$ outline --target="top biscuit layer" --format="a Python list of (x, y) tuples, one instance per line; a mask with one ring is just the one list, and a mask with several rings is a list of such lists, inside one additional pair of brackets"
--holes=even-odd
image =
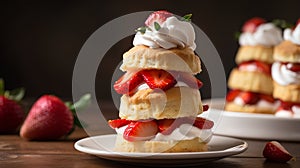
[(282, 43), (275, 47), (274, 52), (274, 57), (275, 61), (285, 62), (298, 63), (300, 62), (300, 46), (293, 43), (289, 41), (283, 41)]
[(123, 54), (123, 63), (120, 68), (123, 71), (133, 70), (140, 69), (160, 69), (174, 71), (178, 71), (196, 74), (201, 72), (201, 63), (199, 57), (195, 55), (194, 51), (190, 48), (178, 49), (177, 48), (168, 50), (159, 48), (157, 49), (150, 48), (146, 46), (136, 46)]

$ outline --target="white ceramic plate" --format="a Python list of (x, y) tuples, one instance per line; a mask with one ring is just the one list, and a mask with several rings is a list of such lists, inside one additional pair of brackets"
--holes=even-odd
[(205, 103), (211, 104), (209, 111), (204, 115), (215, 122), (215, 125), (213, 129), (214, 133), (219, 135), (234, 136), (232, 137), (245, 138), (255, 139), (272, 140), (295, 141), (300, 141), (300, 118), (286, 118), (276, 117), (270, 114), (256, 114), (237, 112), (231, 112), (223, 110), (224, 104), (224, 99), (212, 99), (210, 100), (205, 100)]
[(238, 154), (246, 150), (248, 146), (247, 143), (241, 140), (233, 138), (218, 136), (213, 136), (209, 144), (209, 151), (205, 152), (196, 152), (174, 153), (156, 153), (152, 154), (146, 153), (139, 153), (117, 152), (113, 151), (115, 143), (116, 136), (114, 133), (109, 135), (104, 135), (85, 138), (80, 140), (75, 143), (74, 147), (78, 150), (82, 152), (98, 156), (98, 157), (110, 160), (128, 163), (131, 164), (152, 166), (167, 167), (177, 167), (198, 165), (207, 162)]

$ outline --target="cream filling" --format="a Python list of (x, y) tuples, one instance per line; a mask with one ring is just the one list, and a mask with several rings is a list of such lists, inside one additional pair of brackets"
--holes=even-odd
[(292, 106), (291, 111), (287, 110), (280, 110), (275, 113), (276, 118), (277, 117), (290, 118), (300, 118), (300, 107), (298, 106)]
[(291, 63), (285, 65), (279, 62), (274, 62), (272, 66), (272, 68), (271, 72), (273, 80), (277, 83), (284, 86), (292, 84), (296, 84), (299, 85), (300, 83), (300, 73), (298, 72), (294, 72), (287, 69), (287, 66), (291, 66)]
[[(251, 106), (255, 106), (259, 108), (262, 108), (275, 110), (279, 107), (279, 103), (280, 102), (276, 101), (273, 103), (269, 102), (265, 100), (262, 99), (260, 100), (255, 104), (249, 105)], [(246, 105), (244, 101), (241, 97), (237, 97), (232, 101), (236, 104), (242, 106)]]
[[(198, 137), (203, 142), (207, 142), (211, 139), (212, 135), (213, 134), (211, 129), (200, 129), (192, 125), (188, 124), (182, 124), (177, 128), (173, 130), (173, 132), (168, 135), (164, 135), (160, 133), (157, 133), (155, 137), (149, 140), (152, 141), (169, 141), (173, 140), (174, 141), (187, 140), (191, 140)], [(115, 129), (117, 133), (123, 135), (124, 132), (127, 127), (127, 125), (119, 128), (117, 128)]]

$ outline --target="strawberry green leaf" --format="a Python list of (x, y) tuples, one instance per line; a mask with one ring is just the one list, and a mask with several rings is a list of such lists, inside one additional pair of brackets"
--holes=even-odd
[(4, 93), (4, 80), (0, 78), (0, 95), (3, 95)]
[(282, 19), (274, 19), (272, 22), (274, 25), (282, 29), (291, 28), (293, 25), (290, 23), (289, 23), (286, 21)]
[(181, 18), (183, 19), (181, 20), (189, 22), (191, 21), (192, 14), (187, 14)]
[(84, 95), (76, 102), (72, 105), (70, 106), (70, 110), (73, 112), (77, 111), (81, 111), (87, 107), (91, 102), (91, 96), (90, 94), (86, 94)]
[(143, 26), (144, 27), (140, 27), (134, 31), (139, 32), (143, 34), (146, 32), (147, 27)]
[(14, 89), (10, 91), (6, 91), (4, 92), (4, 96), (7, 97), (7, 98), (18, 102), (21, 101), (25, 94), (25, 89), (23, 88), (17, 88), (15, 89)]
[(238, 41), (241, 34), (242, 33), (238, 31), (234, 33), (234, 39)]
[(154, 27), (156, 31), (160, 30), (161, 28), (162, 27), (158, 24), (160, 23), (154, 22)]

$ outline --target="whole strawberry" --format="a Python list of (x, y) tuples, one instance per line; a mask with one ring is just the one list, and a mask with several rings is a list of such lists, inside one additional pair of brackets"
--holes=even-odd
[(6, 134), (15, 133), (17, 132), (25, 117), (25, 113), (21, 106), (16, 101), (20, 101), (24, 95), (24, 89), (18, 89), (11, 91), (4, 91), (4, 83), (2, 79), (0, 79), (0, 134)]
[(37, 100), (31, 108), (28, 115), (23, 124), (20, 131), (20, 136), (25, 139), (30, 140), (53, 140), (58, 139), (62, 137), (71, 133), (75, 127), (75, 123), (80, 126), (77, 118), (75, 114), (75, 106), (85, 106), (90, 99), (90, 95), (86, 95), (76, 103), (72, 105), (67, 106), (62, 100), (55, 96), (51, 95), (44, 95)]

